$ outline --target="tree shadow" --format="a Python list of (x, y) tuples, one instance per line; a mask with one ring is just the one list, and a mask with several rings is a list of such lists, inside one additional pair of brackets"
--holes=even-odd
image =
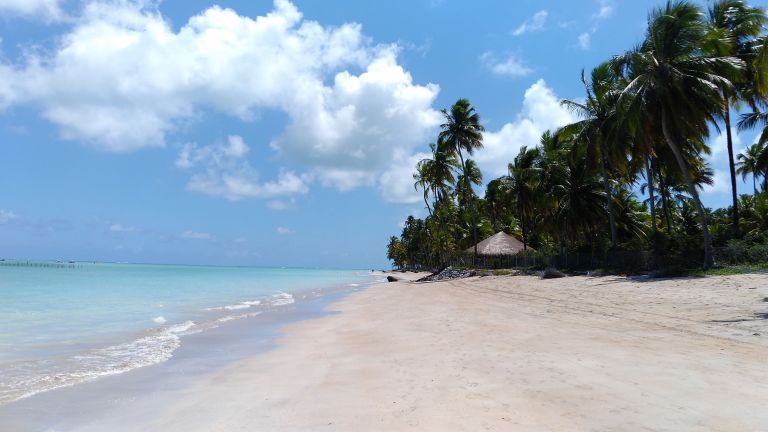
[[(733, 323), (753, 321), (768, 320), (768, 313), (755, 313), (753, 318), (740, 318), (736, 319), (718, 320), (710, 320), (710, 322), (715, 323)], [(768, 301), (765, 298), (764, 301)]]

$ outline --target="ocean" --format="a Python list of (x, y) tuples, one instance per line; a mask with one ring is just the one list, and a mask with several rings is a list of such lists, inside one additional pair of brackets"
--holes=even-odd
[(38, 393), (128, 371), (168, 360), (183, 342), (185, 336), (206, 331), (236, 320), (241, 320), (291, 307), (298, 301), (338, 290), (360, 287), (382, 281), (367, 271), (277, 268), (214, 267), (196, 266), (95, 263), (24, 263), (7, 261), (0, 264), (0, 405)]

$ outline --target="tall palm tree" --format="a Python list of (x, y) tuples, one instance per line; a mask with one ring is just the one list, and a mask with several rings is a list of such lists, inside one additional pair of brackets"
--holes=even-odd
[(706, 213), (700, 199), (684, 156), (683, 146), (691, 142), (690, 138), (701, 139), (709, 136), (708, 124), (713, 123), (722, 106), (722, 89), (733, 89), (731, 78), (744, 69), (744, 62), (732, 56), (706, 56), (703, 52), (703, 45), (706, 39), (707, 28), (701, 18), (701, 10), (694, 4), (687, 1), (669, 1), (665, 6), (654, 10), (650, 14), (646, 39), (638, 48), (624, 56), (622, 61), (634, 77), (621, 94), (620, 104), (624, 114), (634, 117), (653, 116), (660, 122), (664, 142), (672, 152), (692, 198), (700, 220), (704, 246), (704, 268), (711, 268), (714, 263)]
[(761, 166), (761, 159), (765, 159), (768, 158), (768, 152), (763, 144), (759, 143), (755, 143), (747, 148), (737, 156), (738, 160), (737, 167), (737, 172), (742, 176), (742, 180), (746, 180), (747, 175), (751, 175), (753, 180), (753, 195), (757, 196), (756, 178), (761, 175), (765, 175), (765, 167)]
[[(483, 148), (482, 144), (484, 128), (480, 123), (480, 116), (467, 99), (459, 99), (449, 110), (443, 109), (444, 123), (440, 126), (442, 130), (439, 134), (439, 139), (443, 140), (452, 148), (459, 157), (462, 169), (462, 176), (465, 188), (464, 193), (468, 194), (471, 190), (471, 186), (466, 163), (462, 152), (472, 155), (474, 151)], [(474, 261), (477, 257), (477, 224), (473, 222)], [(465, 202), (471, 206), (473, 201), (466, 197)], [(474, 215), (474, 211), (470, 207), (470, 212)]]
[[(710, 5), (708, 12), (708, 22), (710, 33), (713, 37), (709, 46), (711, 53), (717, 56), (732, 56), (737, 57), (745, 61), (745, 65), (749, 64), (754, 58), (752, 46), (761, 33), (764, 26), (768, 21), (763, 8), (751, 7), (741, 0), (718, 0)], [(736, 174), (730, 113), (731, 107), (737, 104), (742, 97), (741, 91), (745, 86), (735, 85), (722, 88), (722, 109), (719, 116), (723, 121), (725, 127), (731, 185), (733, 216), (732, 224), (734, 234), (739, 237), (739, 213)]]
[(615, 127), (615, 118), (614, 113), (616, 98), (619, 94), (617, 84), (618, 78), (613, 72), (610, 62), (605, 62), (591, 71), (591, 79), (588, 84), (582, 69), (581, 79), (586, 91), (586, 101), (580, 102), (565, 99), (560, 103), (580, 116), (582, 120), (566, 127), (565, 130), (569, 130), (575, 133), (574, 139), (578, 141), (584, 141), (590, 146), (596, 148), (599, 155), (600, 169), (608, 214), (611, 248), (615, 249), (617, 245), (617, 233), (609, 174), (607, 169), (608, 149), (607, 142), (611, 133), (611, 128)]

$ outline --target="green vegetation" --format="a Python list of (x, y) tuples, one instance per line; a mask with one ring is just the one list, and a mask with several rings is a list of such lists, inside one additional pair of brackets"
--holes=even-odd
[[(478, 196), (472, 185), (482, 185), (482, 174), (474, 161), (465, 157), (482, 150), (483, 128), (475, 108), (464, 98), (443, 112), (445, 119), (430, 158), (418, 162), (414, 186), (422, 191), (429, 216), (424, 219), (407, 218), (401, 236), (389, 239), (388, 256), (398, 268), (436, 268), (451, 263), (480, 240), (500, 230), (516, 235), (528, 247), (536, 248), (536, 256), (564, 256), (569, 253), (611, 256), (651, 250), (654, 266), (682, 272), (700, 267), (705, 274), (763, 268), (768, 259), (768, 145), (768, 38), (763, 32), (768, 21), (765, 11), (738, 0), (721, 0), (708, 3), (707, 11), (690, 1), (673, 1), (650, 11), (645, 37), (635, 48), (617, 55), (580, 76), (586, 92), (583, 99), (561, 101), (581, 119), (560, 129), (544, 132), (537, 146), (524, 145), (509, 166), (509, 174), (488, 182), (483, 198)], [(706, 209), (698, 196), (703, 187), (713, 183), (713, 170), (703, 157), (711, 152), (705, 142), (712, 131), (725, 131), (730, 168), (732, 204), (725, 209)], [(734, 158), (731, 114), (744, 108), (737, 125), (739, 130), (763, 128), (759, 141)], [(753, 194), (738, 196), (736, 191), (737, 176), (753, 179)], [(476, 250), (472, 262), (479, 264)]]

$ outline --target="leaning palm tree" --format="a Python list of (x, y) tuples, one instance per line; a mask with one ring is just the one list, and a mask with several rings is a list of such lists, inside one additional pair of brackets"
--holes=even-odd
[(763, 144), (759, 143), (755, 143), (747, 148), (737, 156), (738, 161), (737, 166), (737, 173), (742, 176), (742, 180), (746, 180), (747, 175), (751, 175), (753, 180), (753, 195), (757, 197), (757, 177), (765, 174), (765, 167), (761, 166), (761, 159), (768, 159), (768, 152)]
[[(482, 143), (484, 127), (480, 123), (479, 115), (467, 99), (460, 99), (448, 110), (442, 110), (445, 121), (440, 127), (439, 139), (443, 140), (451, 147), (459, 157), (462, 169), (462, 176), (464, 183), (464, 193), (468, 194), (471, 190), (470, 180), (463, 154), (464, 151), (471, 155), (477, 150), (483, 147)], [(474, 259), (477, 259), (477, 224), (473, 222)], [(471, 206), (473, 201), (466, 196), (464, 202)], [(474, 215), (473, 208), (468, 210)]]
[(631, 71), (632, 79), (622, 93), (619, 103), (624, 115), (637, 118), (652, 117), (661, 125), (663, 141), (673, 154), (692, 199), (700, 220), (704, 246), (704, 268), (711, 268), (714, 263), (706, 213), (692, 179), (689, 167), (685, 160), (683, 147), (693, 139), (702, 140), (709, 136), (709, 123), (714, 123), (716, 116), (722, 109), (722, 89), (733, 89), (731, 79), (744, 69), (744, 62), (732, 56), (707, 56), (702, 52), (708, 29), (701, 18), (701, 10), (694, 4), (687, 1), (674, 1), (654, 10), (650, 14), (646, 39), (638, 48), (617, 60)]
[[(708, 12), (708, 24), (711, 37), (708, 44), (709, 52), (716, 56), (732, 56), (740, 58), (747, 65), (753, 63), (755, 56), (754, 43), (761, 33), (764, 26), (768, 21), (764, 9), (756, 7), (751, 7), (741, 0), (718, 0), (710, 5)], [(734, 235), (739, 236), (739, 215), (738, 198), (730, 112), (732, 107), (738, 108), (738, 102), (744, 99), (743, 90), (750, 90), (748, 85), (743, 86), (738, 84), (734, 86), (727, 86), (722, 89), (722, 95), (723, 99), (722, 108), (718, 115), (722, 120), (725, 127), (732, 196), (732, 223)], [(740, 80), (746, 83), (749, 80)]]

